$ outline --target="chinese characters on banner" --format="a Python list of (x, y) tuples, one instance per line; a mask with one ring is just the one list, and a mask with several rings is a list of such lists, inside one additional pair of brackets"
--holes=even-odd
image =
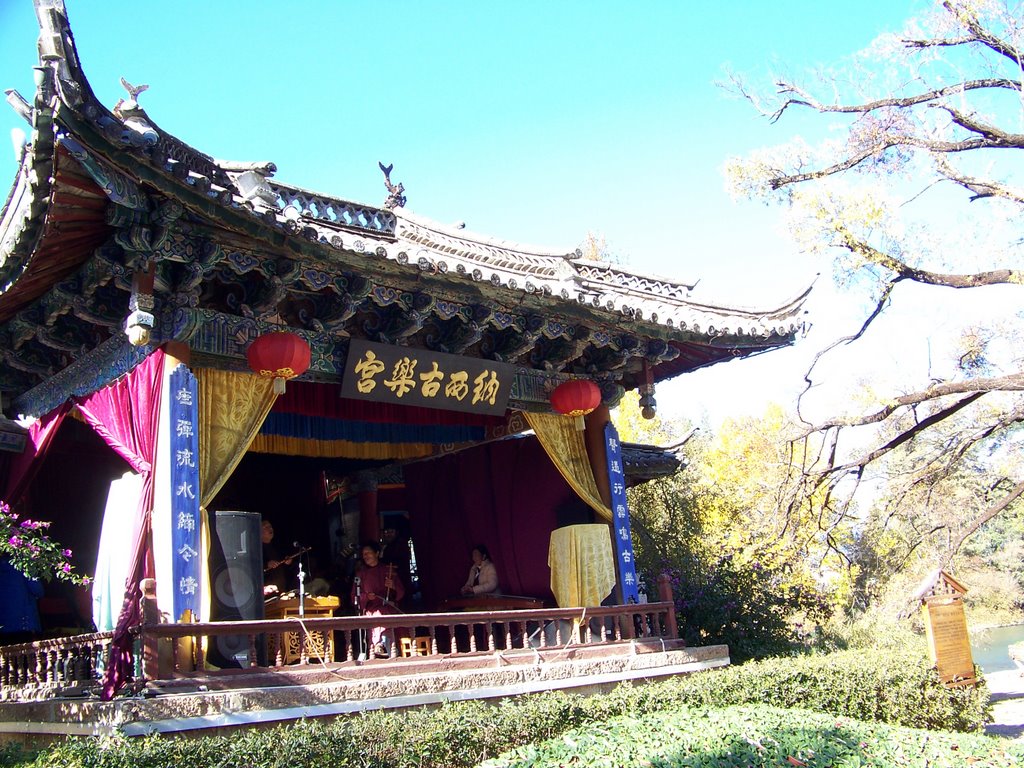
[(626, 495), (625, 477), (620, 442), (614, 425), (609, 422), (605, 426), (604, 435), (612, 504), (614, 537), (624, 603), (639, 603), (638, 582), (631, 536), (630, 518)]
[(353, 339), (350, 343), (342, 385), (342, 397), (492, 415), (504, 415), (515, 371), (514, 366), (495, 361), (457, 356), (420, 349), (393, 346)]
[(190, 609), (198, 617), (200, 604), (200, 511), (198, 444), (198, 410), (196, 378), (185, 365), (178, 365), (170, 376), (170, 446), (172, 499), (171, 504), (172, 538), (172, 571), (174, 587), (173, 618), (178, 621), (185, 609)]

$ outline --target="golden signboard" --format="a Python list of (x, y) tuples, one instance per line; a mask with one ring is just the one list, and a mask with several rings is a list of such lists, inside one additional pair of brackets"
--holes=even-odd
[(499, 362), (476, 358), (463, 357), (420, 349), (393, 346), (353, 339), (350, 343), (342, 384), (342, 397), (483, 414), (501, 415), (505, 412), (515, 372), (514, 366)]
[(958, 596), (945, 595), (926, 599), (923, 606), (926, 620), (926, 631), (931, 658), (937, 669), (941, 680), (949, 684), (975, 682), (975, 674), (962, 599)]

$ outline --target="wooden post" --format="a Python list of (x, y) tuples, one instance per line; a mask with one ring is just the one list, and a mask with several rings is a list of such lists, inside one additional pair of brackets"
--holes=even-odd
[(666, 619), (666, 631), (669, 637), (674, 640), (679, 638), (679, 634), (675, 612), (674, 599), (670, 578), (667, 573), (661, 573), (657, 578), (657, 582), (659, 597), (659, 601), (669, 603), (669, 607)]
[(165, 364), (165, 370), (172, 370), (179, 364), (190, 365), (191, 350), (187, 343), (175, 341), (168, 341), (163, 346), (164, 353), (168, 358)]
[(160, 615), (156, 595), (156, 580), (151, 578), (145, 578), (140, 583), (142, 593), (141, 604), (141, 621), (142, 673), (144, 682), (159, 679), (159, 661), (158, 638), (146, 629), (160, 624)]
[(380, 522), (378, 511), (377, 479), (370, 472), (363, 472), (358, 475), (359, 530), (360, 546), (363, 542), (370, 541), (380, 542), (381, 537)]
[(610, 420), (610, 412), (607, 406), (602, 403), (592, 412), (585, 417), (586, 429), (584, 433), (584, 439), (589, 461), (600, 496), (607, 506), (611, 507), (611, 494), (608, 470), (606, 448), (604, 444), (604, 427)]

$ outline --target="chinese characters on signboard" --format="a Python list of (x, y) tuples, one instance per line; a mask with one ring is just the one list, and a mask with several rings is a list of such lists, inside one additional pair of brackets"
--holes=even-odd
[(342, 396), (347, 398), (502, 416), (506, 409), (515, 370), (512, 365), (483, 359), (463, 357), (419, 349), (392, 346), (353, 339), (350, 344), (342, 385)]
[(631, 536), (630, 518), (626, 495), (625, 478), (620, 441), (614, 425), (609, 422), (605, 427), (604, 432), (613, 515), (613, 529), (624, 603), (639, 603), (638, 582)]
[(197, 381), (185, 365), (178, 365), (170, 376), (170, 444), (172, 501), (171, 506), (172, 542), (173, 547), (172, 572), (174, 586), (173, 613), (175, 620), (180, 619), (184, 610), (189, 609), (198, 617), (200, 602), (200, 502), (199, 485)]

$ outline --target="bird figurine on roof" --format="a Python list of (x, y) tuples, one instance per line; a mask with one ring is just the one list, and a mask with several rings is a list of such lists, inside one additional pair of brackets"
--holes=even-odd
[(137, 100), (138, 95), (149, 88), (149, 84), (143, 84), (138, 86), (134, 86), (121, 76), (120, 82), (130, 96), (128, 100), (121, 99), (115, 104), (114, 109), (115, 114), (132, 111), (139, 108)]
[(390, 174), (393, 169), (393, 163), (385, 167), (383, 163), (379, 161), (378, 164), (385, 177), (385, 185), (389, 193), (383, 207), (389, 210), (399, 207), (404, 207), (407, 199), (404, 193), (404, 185), (400, 183), (394, 185), (390, 179)]

